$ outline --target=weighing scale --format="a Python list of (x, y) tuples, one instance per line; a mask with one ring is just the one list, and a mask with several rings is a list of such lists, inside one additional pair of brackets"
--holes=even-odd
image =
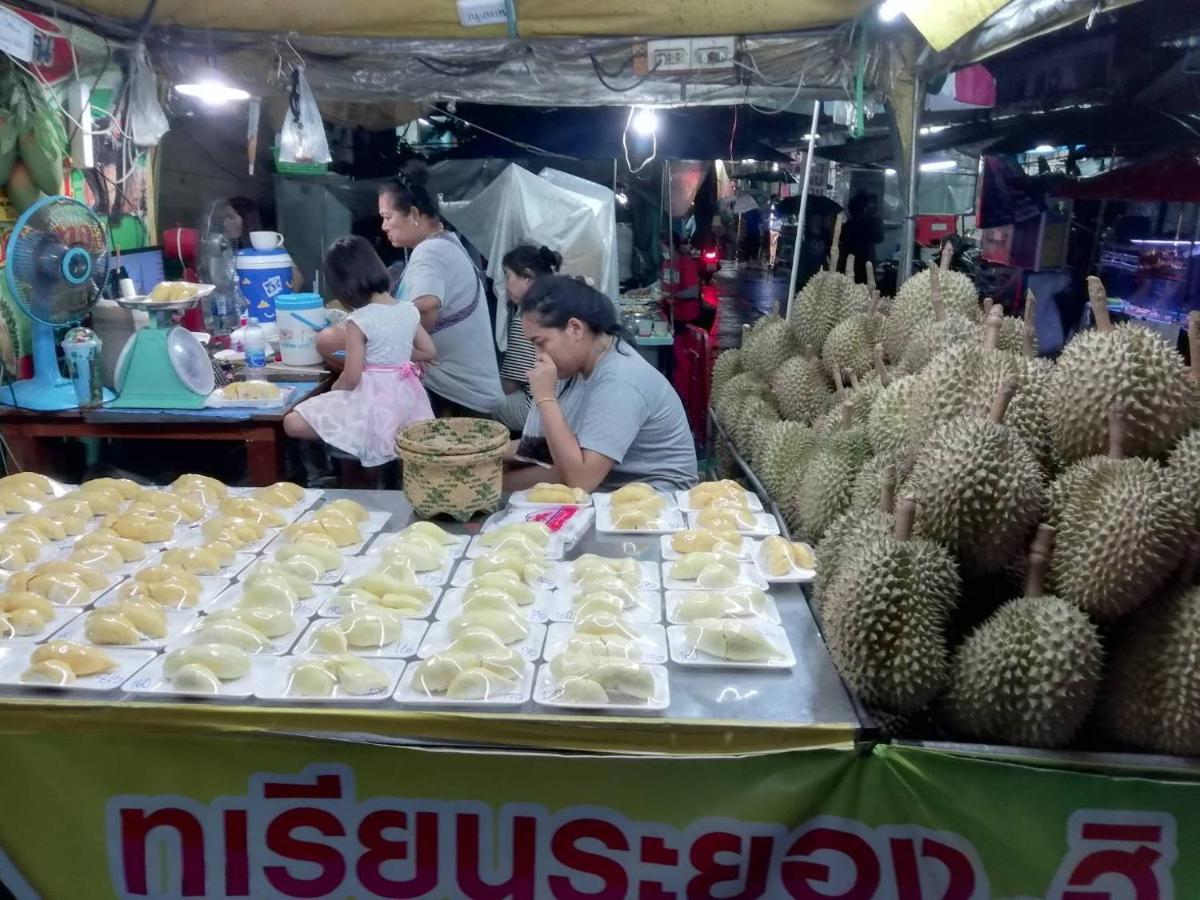
[(126, 309), (145, 311), (150, 315), (150, 324), (131, 335), (118, 358), (115, 373), (115, 385), (119, 396), (110, 404), (110, 408), (165, 409), (200, 409), (215, 387), (215, 378), (207, 350), (190, 331), (172, 323), (172, 315), (192, 307), (215, 289), (213, 285), (197, 285), (197, 295), (185, 300), (158, 302), (146, 296), (117, 299), (117, 303)]
[[(12, 297), (32, 321), (34, 378), (14, 382), (0, 393), (0, 403), (11, 398), (13, 407), (55, 412), (79, 407), (73, 383), (62, 375), (57, 359), (54, 329), (74, 326), (85, 318), (99, 295), (109, 269), (109, 240), (102, 223), (91, 209), (66, 196), (51, 196), (38, 201), (19, 218), (8, 241), (4, 276)], [(112, 400), (112, 392), (104, 390), (103, 401)]]

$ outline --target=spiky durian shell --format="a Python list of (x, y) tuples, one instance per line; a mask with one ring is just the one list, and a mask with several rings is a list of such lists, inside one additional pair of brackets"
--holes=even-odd
[(746, 368), (765, 380), (770, 379), (784, 362), (798, 351), (786, 322), (778, 314), (772, 313), (760, 318), (746, 335), (741, 348)]
[[(921, 324), (934, 320), (934, 312), (930, 296), (930, 270), (924, 270), (905, 281), (893, 302), (881, 334), (886, 359), (897, 363), (902, 357), (913, 330)], [(940, 273), (941, 298), (948, 315), (959, 315), (977, 323), (981, 317), (981, 310), (973, 281), (961, 273), (945, 271)]]
[(783, 417), (792, 421), (808, 424), (831, 408), (836, 399), (819, 361), (801, 356), (795, 356), (782, 363), (771, 379), (771, 388)]
[(788, 477), (794, 470), (803, 465), (817, 448), (818, 440), (812, 429), (797, 422), (785, 421), (771, 424), (762, 445), (756, 464), (756, 471), (770, 495), (774, 497), (781, 497)]
[(738, 407), (731, 425), (731, 434), (736, 448), (743, 457), (749, 460), (751, 455), (752, 440), (756, 426), (764, 422), (779, 422), (779, 416), (773, 400), (765, 396), (756, 394), (746, 397)]
[(1135, 610), (1155, 594), (1173, 574), (1194, 534), (1194, 513), (1175, 473), (1151, 460), (1088, 458), (1065, 470), (1050, 488), (1047, 520), (1059, 533), (1050, 566), (1050, 584), (1054, 593), (1102, 621), (1110, 621)]
[(1181, 438), (1172, 451), (1168, 461), (1169, 468), (1177, 474), (1179, 487), (1186, 492), (1188, 505), (1195, 511), (1195, 526), (1200, 530), (1200, 428), (1196, 428)]
[(904, 486), (904, 492), (918, 500), (915, 534), (946, 545), (959, 556), (966, 572), (974, 574), (993, 572), (1003, 567), (1027, 542), (1041, 515), (1044, 492), (1043, 476), (1037, 460), (1012, 429), (981, 418), (965, 415), (938, 428), (925, 443)]
[(884, 469), (890, 465), (896, 467), (897, 484), (907, 478), (911, 469), (911, 458), (902, 455), (877, 454), (867, 461), (860, 469), (855, 480), (850, 507), (851, 511), (878, 507), (882, 486)]
[(716, 358), (713, 364), (710, 391), (710, 396), (714, 397), (719, 394), (722, 388), (732, 378), (743, 370), (743, 363), (741, 350), (735, 348), (723, 351)]
[(867, 541), (846, 563), (831, 586), (821, 610), (827, 643), (841, 676), (863, 701), (897, 713), (913, 713), (927, 706), (944, 688), (948, 674), (948, 654), (945, 636), (946, 621), (958, 597), (959, 577), (953, 560), (943, 547), (918, 539), (899, 541), (890, 536)]
[(1106, 451), (1110, 413), (1120, 403), (1126, 419), (1126, 456), (1161, 456), (1197, 421), (1193, 390), (1182, 361), (1175, 349), (1146, 328), (1124, 323), (1107, 332), (1092, 329), (1077, 336), (1068, 343), (1048, 380), (1047, 408), (1056, 453), (1066, 464)]
[(849, 508), (858, 471), (871, 455), (864, 429), (852, 428), (831, 434), (825, 444), (812, 455), (792, 495), (784, 498), (798, 527), (799, 534), (810, 541), (819, 541), (832, 521)]
[(982, 340), (982, 329), (980, 325), (962, 316), (954, 315), (941, 320), (931, 320), (918, 324), (911, 332), (897, 367), (903, 372), (913, 374), (923, 370), (937, 354), (946, 349), (962, 344), (980, 344)]
[(1151, 752), (1192, 756), (1200, 755), (1200, 589), (1192, 586), (1142, 610), (1120, 625), (1112, 651), (1098, 709), (1100, 725), (1113, 737)]
[(881, 316), (864, 313), (856, 313), (843, 320), (832, 329), (825, 341), (822, 351), (822, 361), (829, 370), (849, 371), (860, 377), (872, 371), (874, 364), (874, 347), (877, 342), (882, 322)]
[(796, 343), (800, 347), (822, 348), (829, 334), (837, 324), (852, 314), (862, 311), (868, 297), (867, 285), (854, 284), (853, 279), (843, 274), (821, 270), (813, 275), (803, 289), (793, 301), (797, 306), (790, 319), (791, 330)]
[(718, 479), (734, 479), (740, 477), (742, 473), (735, 460), (732, 450), (725, 441), (718, 441), (715, 456), (715, 466)]
[(819, 610), (824, 603), (828, 590), (842, 570), (867, 543), (892, 535), (895, 525), (894, 515), (878, 510), (878, 495), (875, 508), (859, 508), (853, 509), (835, 518), (814, 550), (817, 561), (812, 597)]
[(744, 372), (734, 376), (710, 400), (719, 422), (727, 429), (731, 428), (741, 406), (750, 396), (763, 396), (767, 391), (767, 385), (751, 373)]
[(910, 447), (909, 429), (910, 407), (916, 382), (912, 376), (906, 376), (895, 380), (879, 392), (872, 405), (867, 424), (868, 434), (875, 453), (893, 456), (907, 455)]
[(997, 338), (996, 349), (1019, 354), (1024, 353), (1025, 341), (1025, 323), (1023, 319), (1011, 316), (1004, 316), (999, 319), (999, 328)]
[(1054, 596), (1024, 597), (1008, 602), (967, 637), (954, 655), (945, 709), (948, 720), (956, 728), (977, 738), (1031, 747), (1054, 748), (1069, 743), (1092, 708), (1102, 671), (1103, 653), (1097, 627), (1077, 608)]

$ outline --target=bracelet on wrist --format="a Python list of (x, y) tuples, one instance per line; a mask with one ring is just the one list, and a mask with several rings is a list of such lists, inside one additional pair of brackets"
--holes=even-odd
[(545, 403), (557, 402), (557, 397), (551, 397), (549, 398), (535, 399), (535, 406), (539, 406)]

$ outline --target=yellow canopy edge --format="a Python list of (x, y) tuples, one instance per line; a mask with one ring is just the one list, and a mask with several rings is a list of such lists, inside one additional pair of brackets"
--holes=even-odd
[(985, 21), (1006, 4), (1009, 0), (960, 0), (955, 4), (948, 4), (940, 0), (909, 0), (904, 9), (905, 14), (934, 50), (943, 51)]
[[(839, 23), (854, 18), (870, 5), (870, 0), (736, 0), (604, 0), (515, 0), (520, 37), (699, 35), (748, 34), (793, 31)], [(459, 21), (456, 0), (393, 0), (384, 4), (376, 0), (259, 0), (205, 0), (160, 0), (153, 12), (153, 24), (249, 31), (356, 37), (423, 38), (501, 38), (508, 34), (504, 25), (463, 28)], [(75, 0), (74, 6), (117, 19), (137, 19), (145, 12), (146, 0)]]

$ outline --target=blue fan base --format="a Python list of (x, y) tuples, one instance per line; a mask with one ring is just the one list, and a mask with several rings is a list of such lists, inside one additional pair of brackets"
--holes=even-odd
[[(0, 405), (9, 406), (38, 411), (62, 411), (80, 408), (72, 381), (64, 379), (34, 379), (19, 381), (0, 389)], [(107, 403), (112, 401), (115, 396), (111, 390), (103, 389), (102, 402)]]

